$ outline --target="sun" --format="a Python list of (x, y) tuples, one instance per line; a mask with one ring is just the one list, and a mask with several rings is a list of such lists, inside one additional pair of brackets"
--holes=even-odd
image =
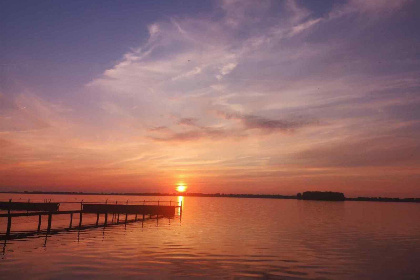
[(176, 188), (176, 191), (181, 193), (186, 191), (187, 190), (187, 186), (185, 185), (180, 185), (182, 184), (178, 185)]

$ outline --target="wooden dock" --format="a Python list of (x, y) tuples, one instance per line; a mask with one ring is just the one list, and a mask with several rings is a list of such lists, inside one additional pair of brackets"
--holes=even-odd
[(20, 211), (18, 210), (25, 211), (58, 211), (60, 203), (45, 203), (25, 202), (12, 202), (11, 200), (7, 202), (0, 202), (0, 210), (15, 210)]
[[(12, 235), (12, 218), (38, 216), (38, 224), (36, 232), (41, 232), (42, 216), (48, 216), (47, 229), (47, 233), (51, 232), (53, 216), (58, 215), (69, 215), (69, 225), (66, 230), (74, 228), (83, 229), (83, 216), (89, 214), (96, 214), (96, 223), (90, 226), (99, 227), (100, 216), (104, 215), (102, 226), (107, 226), (111, 224), (115, 224), (142, 221), (142, 227), (145, 220), (155, 218), (158, 224), (159, 218), (166, 218), (170, 219), (175, 217), (177, 208), (179, 208), (179, 216), (182, 215), (182, 203), (179, 205), (172, 205), (173, 201), (147, 201), (147, 203), (157, 203), (157, 205), (147, 205), (145, 200), (142, 204), (128, 204), (128, 200), (125, 204), (116, 204), (92, 202), (62, 202), (58, 203), (52, 202), (37, 203), (33, 202), (13, 202), (10, 200), (7, 202), (0, 202), (0, 210), (6, 210), (7, 213), (0, 214), (0, 218), (7, 218), (7, 229), (5, 233), (0, 239), (10, 239), (17, 235)], [(80, 210), (73, 210), (59, 211), (60, 204), (66, 203), (80, 203)], [(73, 226), (73, 215), (77, 215), (79, 219), (76, 227)], [(124, 220), (120, 221), (120, 215), (125, 215)], [(129, 220), (128, 215), (135, 215), (133, 219)], [(161, 205), (166, 202), (170, 205)]]

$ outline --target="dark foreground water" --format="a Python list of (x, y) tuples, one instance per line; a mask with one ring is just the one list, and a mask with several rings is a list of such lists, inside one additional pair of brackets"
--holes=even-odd
[[(1, 254), (0, 267), (0, 279), (179, 279), (183, 278), (222, 279), (245, 279), (249, 278), (276, 279), (420, 279), (420, 205), (407, 203), (349, 202), (316, 202), (288, 200), (220, 198), (168, 197), (153, 198), (133, 197), (77, 196), (48, 195), (54, 201), (71, 201), (80, 200), (91, 201), (120, 200), (183, 200), (184, 209), (181, 221), (164, 219), (147, 221), (142, 229), (141, 223), (123, 224), (102, 228), (66, 231), (49, 236), (37, 235), (23, 239), (7, 241)], [(16, 219), (11, 229), (21, 231), (35, 229), (37, 225), (37, 217)], [(0, 194), (0, 200), (11, 198), (16, 201), (20, 198), (34, 201), (48, 196)], [(53, 229), (67, 226), (69, 216), (56, 216), (53, 220)], [(0, 231), (5, 232), (6, 219), (0, 218)], [(83, 218), (83, 224), (94, 222), (95, 216)]]

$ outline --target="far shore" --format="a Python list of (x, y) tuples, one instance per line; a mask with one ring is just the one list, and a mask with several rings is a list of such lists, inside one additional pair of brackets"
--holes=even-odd
[[(277, 199), (299, 199), (297, 195), (283, 195), (275, 194), (271, 195), (267, 194), (235, 194), (215, 193), (211, 194), (205, 193), (187, 193), (189, 192), (181, 193), (124, 193), (102, 192), (101, 193), (95, 192), (64, 192), (42, 191), (0, 191), (3, 195), (4, 193), (15, 194), (43, 194), (66, 195), (102, 195), (125, 196), (179, 196), (202, 197), (217, 197), (240, 198), (254, 198)], [(348, 201), (362, 201), (385, 202), (409, 202), (420, 203), (420, 198), (400, 198), (378, 197), (347, 197), (343, 200)]]

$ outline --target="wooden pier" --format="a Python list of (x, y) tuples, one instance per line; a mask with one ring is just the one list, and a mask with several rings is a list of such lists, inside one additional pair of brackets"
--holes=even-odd
[(0, 202), (0, 210), (6, 210), (10, 211), (13, 210), (20, 211), (18, 210), (25, 211), (58, 211), (60, 203), (44, 203), (24, 202), (12, 202), (11, 200), (7, 202)]
[[(179, 214), (182, 215), (182, 203), (179, 205), (172, 205), (173, 201), (147, 201), (147, 203), (157, 203), (157, 205), (147, 205), (145, 200), (142, 204), (128, 204), (128, 201), (124, 204), (116, 202), (115, 204), (91, 202), (63, 202), (59, 203), (49, 202), (42, 203), (28, 202), (13, 202), (10, 200), (7, 202), (0, 202), (0, 210), (6, 210), (7, 213), (0, 214), (0, 218), (7, 218), (7, 228), (5, 233), (0, 239), (12, 239), (17, 235), (12, 235), (12, 218), (38, 216), (38, 223), (37, 230), (32, 232), (41, 232), (42, 216), (48, 216), (47, 229), (47, 234), (51, 231), (53, 216), (58, 215), (69, 215), (69, 225), (67, 229), (73, 229), (73, 218), (75, 214), (79, 217), (78, 226), (74, 227), (79, 229), (83, 228), (83, 216), (87, 214), (96, 214), (96, 223), (92, 226), (96, 227), (99, 226), (100, 216), (103, 215), (104, 217), (102, 225), (107, 226), (111, 224), (115, 224), (141, 221), (143, 227), (143, 222), (147, 219), (155, 218), (158, 222), (160, 218), (175, 218), (177, 208), (179, 208)], [(80, 203), (80, 210), (73, 210), (59, 211), (59, 206), (66, 203)], [(128, 215), (135, 215), (134, 219), (129, 220)], [(120, 215), (125, 215), (124, 220), (120, 221)], [(160, 205), (165, 202), (170, 205)], [(11, 211), (20, 211), (13, 213)], [(111, 221), (109, 215), (112, 215)]]

